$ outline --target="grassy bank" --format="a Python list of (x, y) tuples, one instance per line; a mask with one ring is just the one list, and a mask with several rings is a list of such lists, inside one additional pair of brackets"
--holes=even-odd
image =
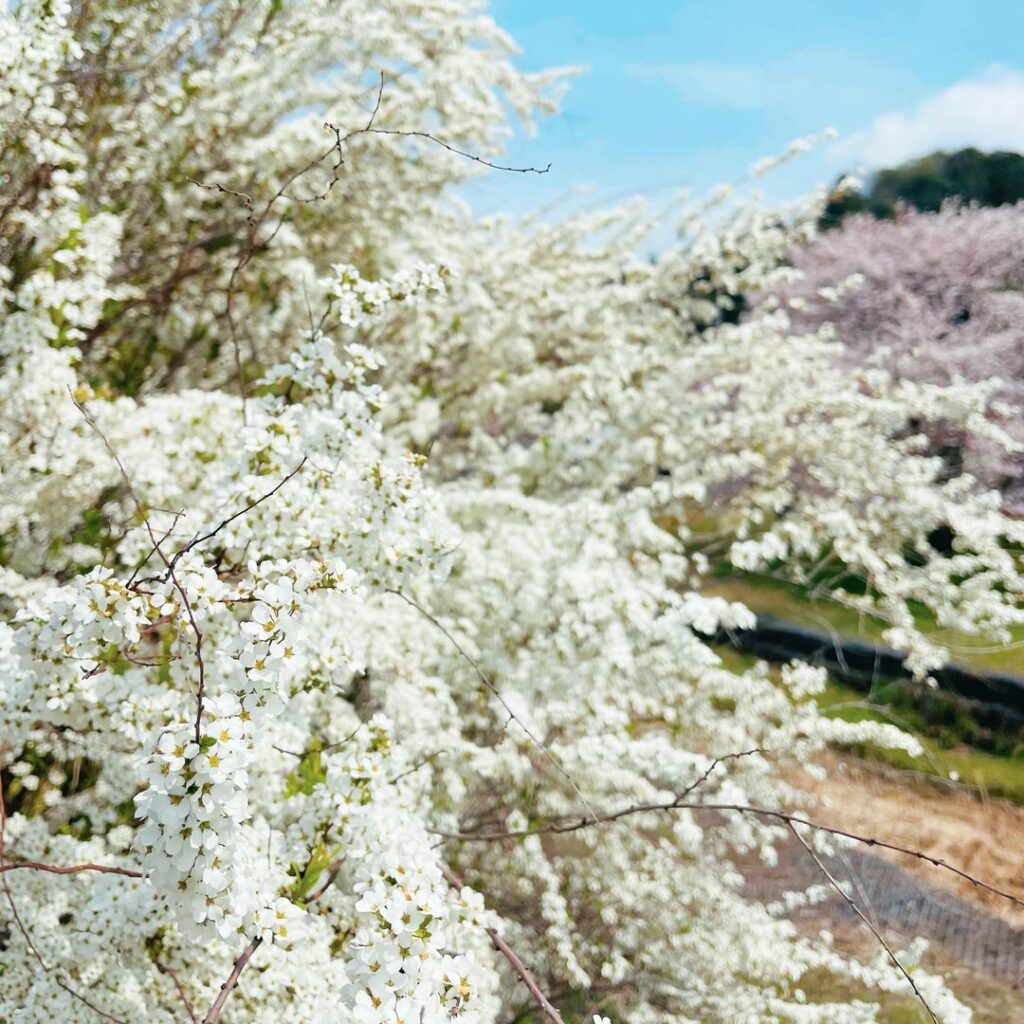
[[(1024, 736), (986, 731), (955, 700), (904, 680), (879, 679), (868, 693), (861, 692), (831, 677), (826, 690), (818, 699), (819, 707), (847, 721), (875, 720), (896, 724), (918, 738), (926, 750), (923, 756), (912, 758), (904, 752), (862, 747), (852, 752), (900, 769), (970, 787), (981, 796), (1002, 797), (1024, 805)], [(705, 592), (743, 603), (758, 613), (767, 613), (808, 628), (883, 644), (881, 623), (833, 601), (812, 598), (803, 587), (773, 579), (733, 572), (712, 580)], [(932, 628), (929, 632), (952, 650), (956, 660), (987, 670), (1024, 673), (1024, 649), (1017, 649), (1016, 642), (1024, 643), (1024, 631), (1009, 645), (992, 645), (976, 638)], [(755, 660), (729, 651), (728, 659), (749, 662)]]

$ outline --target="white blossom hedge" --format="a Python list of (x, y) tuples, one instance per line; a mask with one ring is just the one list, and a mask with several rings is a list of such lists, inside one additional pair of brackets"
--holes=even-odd
[[(680, 243), (651, 262), (634, 255), (647, 225), (639, 207), (563, 221), (474, 220), (451, 193), (467, 175), (501, 164), (508, 119), (552, 110), (566, 73), (525, 75), (513, 67), (514, 45), (471, 0), (21, 1), (0, 11), (0, 769), (0, 1021), (409, 1024), (601, 1019), (642, 1023), (874, 1021), (879, 991), (915, 993), (937, 1021), (971, 1018), (940, 980), (913, 967), (920, 948), (857, 963), (745, 895), (738, 855), (772, 858), (791, 827), (816, 851), (805, 799), (782, 776), (833, 740), (915, 745), (891, 727), (841, 724), (816, 712), (817, 670), (730, 670), (707, 643), (715, 629), (750, 623), (750, 612), (700, 593), (716, 558), (799, 581), (831, 575), (834, 597), (882, 619), (922, 676), (942, 661), (941, 629), (983, 632), (998, 641), (1023, 618), (1022, 527), (968, 477), (946, 479), (909, 422), (939, 418), (1011, 445), (987, 417), (993, 385), (897, 383), (880, 369), (843, 370), (828, 329), (800, 334), (770, 301), (740, 320), (735, 298), (773, 292), (792, 278), (786, 255), (811, 234), (818, 200), (773, 213), (721, 193), (682, 214)], [(834, 1002), (801, 988), (809, 974), (853, 977), (863, 998)], [(926, 540), (938, 525), (953, 529), (954, 552), (941, 554)]]

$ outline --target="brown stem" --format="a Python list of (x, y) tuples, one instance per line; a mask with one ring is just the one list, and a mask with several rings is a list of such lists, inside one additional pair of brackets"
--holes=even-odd
[(191, 1002), (188, 998), (183, 985), (177, 974), (172, 968), (158, 960), (154, 961), (157, 969), (160, 973), (170, 978), (175, 987), (192, 1024), (198, 1024)]
[[(117, 1024), (127, 1024), (127, 1022), (102, 1009), (63, 980), (52, 966), (48, 964), (35, 944), (27, 927), (23, 921), (19, 912), (5, 872), (0, 877), (0, 881), (15, 923), (33, 957), (45, 973), (49, 975), (55, 984), (100, 1016)], [(0, 870), (5, 867), (4, 844), (7, 818), (5, 800), (0, 786)]]
[(614, 811), (594, 815), (590, 812), (571, 815), (560, 821), (552, 821), (530, 829), (482, 832), (448, 832), (433, 830), (435, 834), (447, 839), (471, 842), (510, 840), (540, 834), (560, 834), (572, 832), (598, 824), (613, 822), (634, 814), (680, 810), (729, 811), (777, 820), (786, 824), (796, 824), (829, 834), (839, 836), (869, 847), (876, 847), (909, 856), (957, 875), (977, 887), (1024, 908), (1024, 900), (996, 887), (941, 859), (920, 851), (879, 839), (820, 824), (800, 816), (777, 810), (747, 805), (719, 803), (685, 802), (677, 798), (671, 802), (633, 805)]
[[(495, 949), (503, 955), (525, 986), (545, 1017), (554, 1024), (563, 1024), (560, 1013), (550, 1002), (528, 969), (519, 957), (495, 929), (487, 927), (486, 931)], [(446, 864), (439, 865), (444, 876), (452, 887), (461, 890), (465, 884)]]
[(588, 811), (591, 822), (595, 823), (600, 819), (589, 807), (589, 803), (571, 774), (551, 751), (515, 712), (492, 681), (452, 634), (437, 618), (415, 600), (398, 589), (386, 588), (386, 592), (398, 597), (416, 610), (446, 637), (456, 651), (472, 669), (485, 688), (495, 697), (509, 717), (509, 722), (514, 721), (536, 747), (567, 782)]
[(0, 873), (21, 869), (31, 869), (61, 875), (69, 875), (84, 872), (95, 872), (121, 875), (133, 878), (143, 878), (142, 873), (134, 870), (113, 866), (90, 863), (68, 866), (59, 866), (34, 861), (0, 862)]
[(921, 1003), (935, 1024), (941, 1024), (921, 992), (910, 974), (899, 960), (886, 940), (857, 903), (845, 890), (832, 874), (810, 844), (800, 835), (792, 821), (788, 821), (787, 825), (794, 836), (817, 866), (832, 887), (851, 908), (872, 933), (893, 963), (908, 982), (916, 997)]
[(168, 578), (168, 574), (185, 554), (214, 537), (234, 521), (251, 511), (274, 495), (301, 471), (309, 457), (304, 456), (300, 462), (283, 478), (271, 489), (245, 506), (224, 519), (212, 529), (203, 534), (197, 534), (171, 557), (168, 568), (168, 572), (162, 577), (163, 581)]
[(202, 1024), (215, 1024), (219, 1019), (225, 1004), (232, 990), (236, 987), (241, 973), (256, 950), (261, 944), (263, 940), (262, 936), (256, 936), (250, 941), (234, 963), (230, 974), (221, 987), (219, 994), (203, 1019)]

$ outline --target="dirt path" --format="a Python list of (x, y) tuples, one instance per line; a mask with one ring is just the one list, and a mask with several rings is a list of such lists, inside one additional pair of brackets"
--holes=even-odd
[[(929, 961), (977, 1011), (977, 1022), (1006, 1021), (1006, 1007), (1012, 1003), (1009, 1019), (1019, 1019), (1024, 1007), (1019, 993), (1024, 992), (1024, 909), (980, 890), (953, 874), (901, 855), (876, 852), (877, 848), (842, 846), (826, 862), (834, 877), (851, 884), (854, 897), (876, 927), (898, 947), (919, 934), (930, 941)], [(822, 823), (912, 847), (953, 864), (1024, 900), (1024, 809), (998, 800), (982, 802), (965, 792), (949, 790), (874, 764), (829, 754), (827, 780), (818, 784), (802, 778), (800, 783), (814, 789), (822, 803), (809, 816)], [(757, 899), (772, 900), (788, 890), (823, 884), (821, 872), (795, 840), (778, 846), (779, 862), (771, 869), (747, 862), (748, 891)], [(870, 948), (874, 940), (839, 895), (793, 913), (794, 923), (810, 932), (825, 928)]]
[[(964, 791), (953, 791), (871, 763), (828, 755), (826, 782), (807, 784), (823, 801), (813, 814), (820, 822), (908, 846), (942, 859), (1024, 900), (1024, 808), (999, 800), (981, 801)], [(954, 875), (905, 856), (873, 850), (928, 887), (962, 899), (1013, 926), (1024, 929), (1024, 909), (981, 890)]]

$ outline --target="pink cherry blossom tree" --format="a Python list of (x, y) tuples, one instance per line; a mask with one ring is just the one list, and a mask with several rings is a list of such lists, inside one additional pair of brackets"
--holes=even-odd
[[(795, 264), (804, 276), (786, 293), (797, 327), (810, 330), (830, 321), (844, 347), (843, 359), (855, 364), (875, 363), (908, 380), (945, 385), (957, 380), (982, 381), (995, 377), (1000, 383), (993, 395), (994, 407), (1012, 439), (1024, 442), (1024, 264), (1024, 205), (984, 208), (947, 204), (938, 214), (904, 210), (892, 221), (878, 221), (865, 214), (849, 218), (839, 230), (823, 233), (795, 254)], [(1024, 457), (971, 434), (947, 429), (941, 422), (922, 422), (935, 450), (945, 456), (953, 473), (962, 469), (975, 475), (983, 485), (1001, 490), (1008, 507), (1024, 511)]]

